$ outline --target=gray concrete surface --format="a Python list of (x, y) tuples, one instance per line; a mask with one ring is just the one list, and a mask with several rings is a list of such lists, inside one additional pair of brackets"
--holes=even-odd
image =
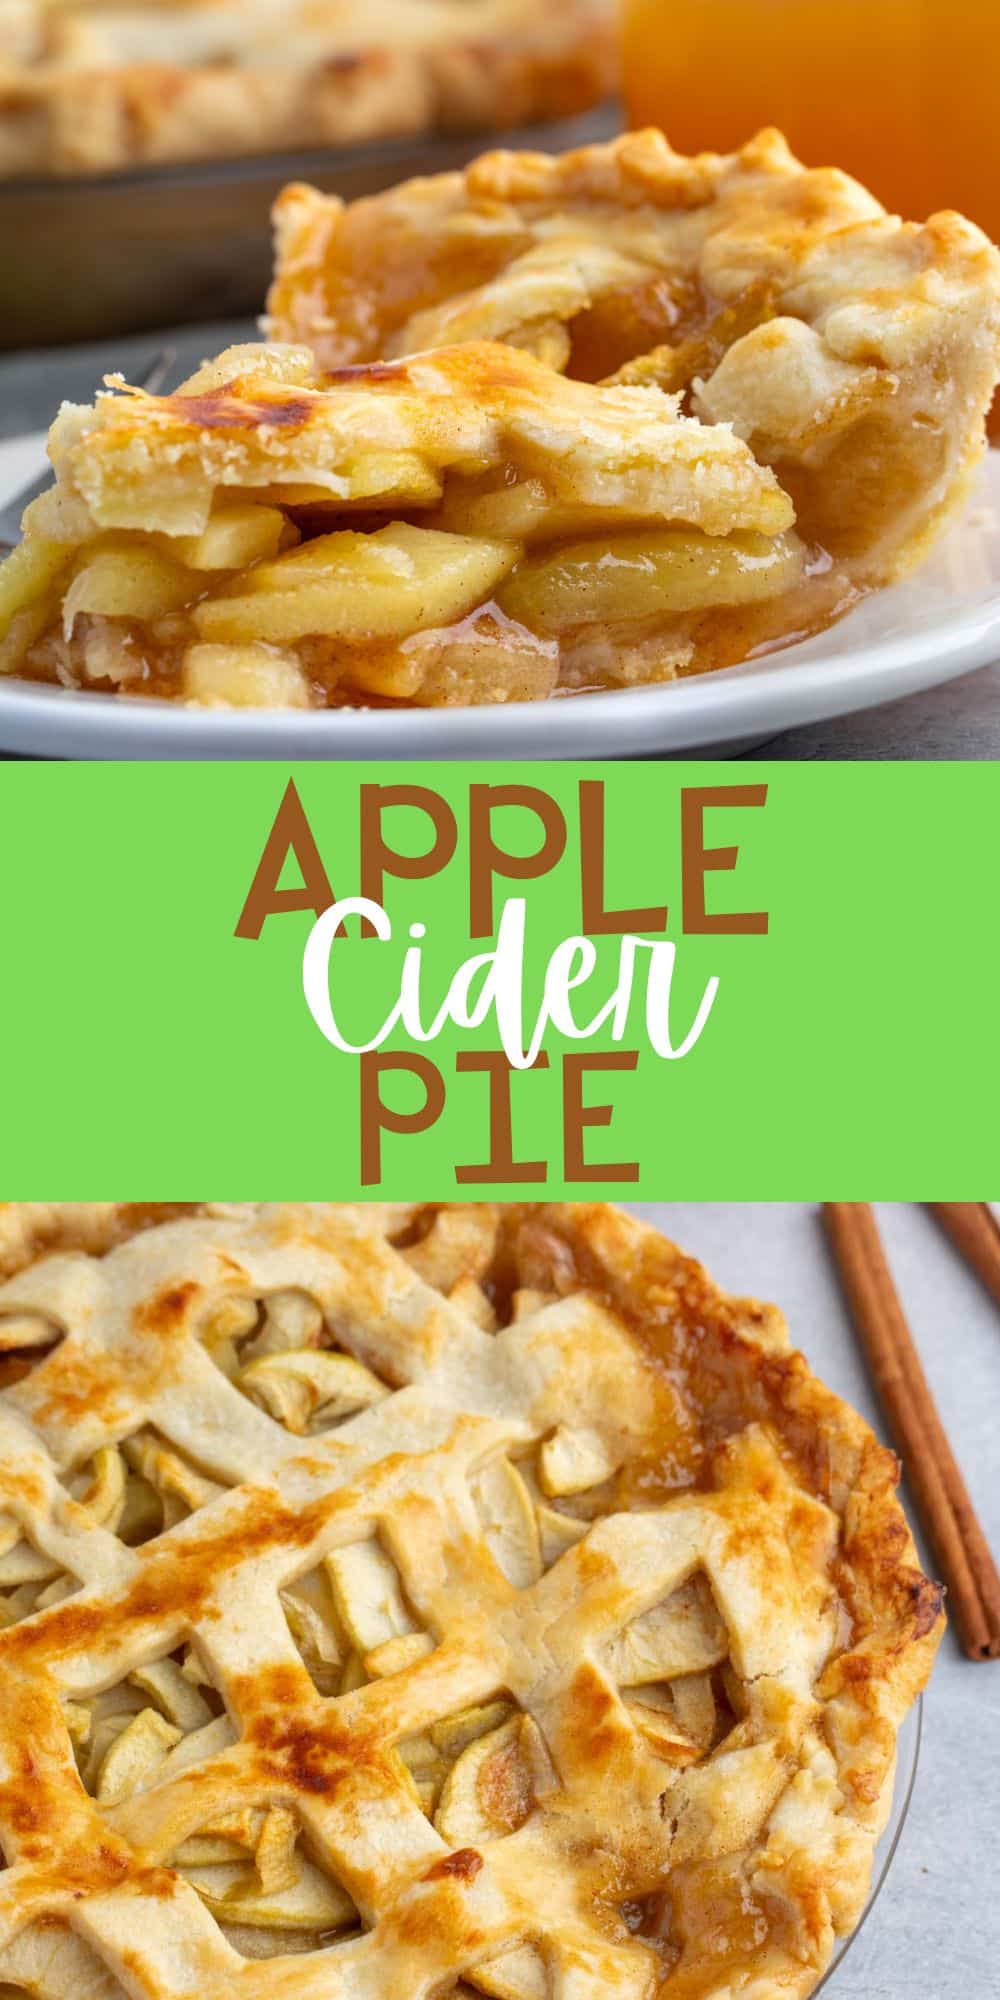
[[(1000, 1837), (1000, 1663), (970, 1664), (948, 1632), (925, 1701), (923, 1738), (913, 1800), (893, 1864), (870, 1917), (823, 1995), (838, 2000), (992, 2000), (1000, 1993), (1000, 1899), (996, 1887)], [(1000, 1551), (1000, 1311), (964, 1267), (930, 1215), (919, 1207), (884, 1205), (877, 1210), (897, 1283), (948, 1433), (994, 1551)], [(863, 1412), (883, 1436), (887, 1433), (829, 1261), (818, 1210), (804, 1205), (643, 1205), (633, 1209), (704, 1260), (716, 1278), (729, 1289), (773, 1299), (783, 1308), (795, 1339), (819, 1375)]]
[[(1000, 758), (1000, 662), (941, 687), (854, 715), (789, 731), (756, 748), (752, 755), (784, 760), (921, 759), (990, 760)], [(179, 381), (203, 359), (235, 341), (257, 338), (252, 320), (143, 336), (99, 345), (0, 356), (0, 438), (47, 427), (61, 398), (89, 402), (104, 373), (117, 368), (134, 380), (164, 344), (178, 351), (172, 381)]]

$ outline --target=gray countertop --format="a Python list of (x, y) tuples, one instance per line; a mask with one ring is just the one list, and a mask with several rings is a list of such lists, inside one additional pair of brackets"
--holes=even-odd
[[(894, 1861), (872, 1915), (828, 1988), (831, 2000), (984, 2000), (1000, 1991), (1000, 1900), (996, 1893), (996, 1858), (1000, 1827), (1000, 1663), (970, 1664), (950, 1632), (945, 1637), (925, 1703), (924, 1732), (914, 1797)], [(896, 1280), (949, 1436), (994, 1551), (1000, 1548), (1000, 1312), (965, 1268), (929, 1214), (921, 1208), (885, 1204), (877, 1210)], [(793, 1336), (819, 1375), (886, 1433), (828, 1254), (818, 1210), (804, 1205), (645, 1205), (633, 1209), (696, 1254), (728, 1289), (774, 1299), (785, 1311)]]
[[(1000, 759), (1000, 661), (938, 688), (842, 718), (794, 729), (754, 749), (751, 754), (781, 760)], [(61, 398), (89, 402), (104, 373), (117, 368), (133, 379), (151, 361), (160, 346), (168, 344), (178, 351), (172, 380), (180, 380), (202, 360), (234, 342), (259, 337), (251, 320), (125, 339), (114, 343), (0, 356), (0, 438), (46, 428)]]

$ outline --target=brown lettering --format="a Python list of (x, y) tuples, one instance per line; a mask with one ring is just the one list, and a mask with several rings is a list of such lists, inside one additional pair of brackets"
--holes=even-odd
[[(502, 1051), (460, 1052), (455, 1059), (458, 1073), (486, 1073), (489, 1078), (489, 1159), (485, 1164), (456, 1166), (456, 1181), (463, 1185), (490, 1183), (527, 1183), (544, 1181), (548, 1164), (544, 1161), (515, 1162), (513, 1155), (511, 1086), (512, 1067)], [(548, 1056), (542, 1052), (531, 1066), (535, 1069), (548, 1067)]]
[(736, 867), (739, 851), (736, 846), (708, 850), (705, 846), (704, 814), (707, 809), (764, 807), (767, 797), (767, 786), (760, 784), (683, 788), (681, 796), (683, 931), (690, 935), (727, 934), (737, 935), (768, 934), (768, 916), (767, 912), (707, 912), (705, 898), (705, 876), (710, 871), (732, 871)]
[(582, 928), (585, 935), (618, 934), (665, 930), (669, 914), (667, 906), (611, 910), (605, 909), (605, 786), (603, 780), (582, 780), (579, 786)]
[[(566, 849), (566, 820), (555, 800), (537, 787), (517, 784), (504, 785), (474, 784), (470, 788), (470, 938), (493, 935), (493, 879), (497, 874), (507, 879), (526, 880), (540, 878), (558, 863)], [(541, 847), (533, 854), (524, 857), (513, 855), (499, 847), (492, 834), (493, 809), (507, 805), (520, 806), (534, 813), (545, 831)]]
[(587, 1164), (584, 1155), (584, 1133), (586, 1128), (610, 1126), (612, 1118), (612, 1105), (585, 1106), (583, 1100), (583, 1078), (587, 1071), (635, 1071), (638, 1060), (638, 1051), (614, 1051), (601, 1053), (567, 1053), (563, 1058), (564, 1124), (564, 1175), (567, 1182), (636, 1182), (639, 1177), (639, 1163)]
[[(440, 795), (426, 787), (405, 784), (389, 785), (365, 785), (360, 787), (361, 895), (383, 906), (384, 877), (387, 873), (399, 879), (418, 880), (429, 878), (448, 865), (454, 855), (458, 839), (458, 826), (452, 809)], [(383, 834), (383, 813), (392, 806), (410, 806), (425, 813), (434, 828), (434, 842), (425, 853), (415, 856), (405, 855), (390, 847)], [(365, 923), (362, 935), (374, 935), (371, 926)]]
[[(428, 1130), (440, 1117), (445, 1101), (444, 1081), (436, 1065), (420, 1053), (371, 1051), (360, 1056), (361, 1181), (363, 1186), (378, 1186), (381, 1182), (381, 1133), (387, 1131), (402, 1134), (415, 1134)], [(380, 1087), (383, 1074), (394, 1071), (408, 1071), (419, 1079), (424, 1089), (424, 1103), (415, 1112), (403, 1113), (393, 1111), (383, 1101)]]
[[(267, 840), (235, 932), (239, 938), (258, 939), (269, 915), (310, 909), (317, 918), (336, 901), (294, 782), (289, 780)], [(288, 854), (294, 855), (304, 880), (302, 887), (280, 889), (278, 884)]]

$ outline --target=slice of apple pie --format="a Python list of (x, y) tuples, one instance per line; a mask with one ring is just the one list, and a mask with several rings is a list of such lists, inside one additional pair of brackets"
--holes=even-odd
[(803, 169), (776, 131), (765, 131), (735, 155), (682, 157), (650, 129), (558, 157), (496, 152), (478, 159), (464, 172), (417, 180), (349, 206), (300, 186), (287, 189), (277, 209), (278, 267), (270, 301), (270, 329), (276, 337), (308, 342), (325, 368), (485, 337), (525, 348), (576, 379), (660, 384), (706, 422), (729, 422), (792, 497), (802, 540), (822, 550), (854, 590), (879, 585), (912, 564), (963, 498), (984, 446), (984, 421), (1000, 372), (1000, 256), (978, 229), (954, 213), (937, 214), (923, 227), (889, 216), (859, 184), (839, 171)]
[(532, 699), (563, 689), (653, 680), (704, 667), (803, 621), (829, 577), (795, 531), (792, 501), (729, 427), (699, 423), (656, 385), (594, 386), (565, 378), (522, 349), (476, 342), (419, 357), (318, 374), (308, 349), (285, 347), (232, 349), (169, 397), (116, 386), (90, 409), (64, 408), (51, 434), (56, 485), (27, 510), (24, 539), (0, 572), (0, 670), (77, 687), (236, 705), (317, 707), (377, 700), (433, 705)]

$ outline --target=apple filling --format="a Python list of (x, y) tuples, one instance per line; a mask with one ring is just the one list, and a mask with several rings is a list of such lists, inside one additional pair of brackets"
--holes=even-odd
[(219, 506), (200, 537), (115, 532), (75, 548), (31, 533), (0, 572), (0, 668), (71, 686), (175, 696), (195, 703), (243, 706), (322, 706), (380, 700), (432, 706), (539, 699), (566, 689), (660, 679), (713, 664), (712, 624), (740, 611), (747, 648), (753, 641), (756, 614), (802, 589), (807, 553), (794, 531), (711, 536), (690, 528), (649, 528), (545, 542), (513, 538), (514, 523), (527, 532), (535, 496), (513, 487), (497, 491), (494, 521), (486, 495), (469, 502), (478, 530), (471, 534), (402, 520), (362, 531), (350, 526), (304, 537), (289, 512), (250, 500)]
[[(276, 208), (277, 259), (267, 321), (273, 338), (307, 343), (324, 368), (489, 339), (532, 354), (572, 381), (634, 390), (655, 385), (706, 426), (731, 426), (759, 465), (772, 468), (793, 505), (799, 537), (832, 559), (800, 604), (765, 617), (712, 611), (678, 637), (697, 669), (829, 620), (858, 597), (913, 569), (963, 505), (985, 445), (985, 421), (1000, 375), (1000, 255), (975, 226), (949, 211), (918, 225), (887, 214), (861, 185), (832, 168), (806, 169), (774, 130), (760, 133), (736, 154), (677, 155), (660, 131), (646, 130), (558, 155), (501, 151), (484, 154), (461, 171), (420, 178), (350, 203), (293, 183)], [(574, 636), (568, 651), (578, 663), (582, 643)]]

